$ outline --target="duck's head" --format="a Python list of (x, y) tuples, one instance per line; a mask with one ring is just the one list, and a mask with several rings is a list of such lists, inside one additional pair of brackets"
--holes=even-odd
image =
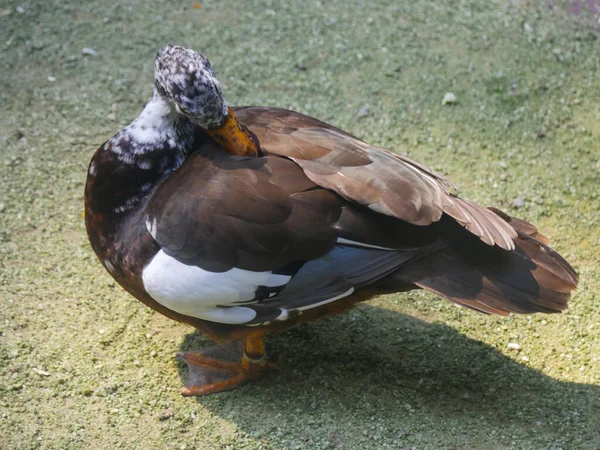
[(155, 85), (158, 92), (164, 99), (173, 105), (179, 112), (192, 120), (210, 135), (226, 150), (233, 154), (255, 156), (261, 153), (255, 137), (243, 125), (238, 122), (233, 113), (228, 107), (220, 86), (209, 61), (202, 53), (176, 45), (167, 45), (161, 49), (157, 55), (155, 63)]

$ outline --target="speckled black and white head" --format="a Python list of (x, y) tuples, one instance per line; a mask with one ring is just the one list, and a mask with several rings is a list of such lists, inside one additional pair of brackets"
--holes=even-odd
[(158, 52), (155, 63), (155, 85), (158, 92), (178, 110), (195, 121), (200, 126), (206, 129), (212, 129), (220, 127), (227, 120), (228, 110), (227, 104), (209, 61), (202, 53), (179, 46), (167, 45)]

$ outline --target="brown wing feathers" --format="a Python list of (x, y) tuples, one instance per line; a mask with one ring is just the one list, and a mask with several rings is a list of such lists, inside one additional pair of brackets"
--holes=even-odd
[(154, 231), (154, 238), (169, 255), (187, 264), (196, 265), (206, 270), (221, 272), (235, 267), (248, 270), (263, 271), (282, 267), (294, 261), (309, 260), (322, 256), (334, 246), (337, 235), (334, 225), (341, 213), (343, 200), (334, 193), (318, 187), (307, 178), (299, 167), (291, 161), (277, 157), (255, 158), (230, 157), (207, 145), (198, 153), (191, 155), (175, 176), (167, 179), (155, 192), (147, 209), (148, 221)]
[(504, 220), (486, 209), (450, 194), (453, 185), (441, 175), (408, 158), (368, 145), (348, 134), (314, 119), (294, 112), (273, 108), (248, 107), (236, 110), (237, 115), (258, 137), (264, 150), (269, 153), (287, 157), (294, 160), (314, 183), (338, 193), (345, 198), (369, 207), (379, 213), (395, 217), (416, 225), (426, 226), (439, 220), (443, 213), (448, 214), (489, 245), (497, 245), (508, 250), (514, 249), (513, 239), (517, 237), (514, 229)]
[[(378, 284), (387, 289), (405, 290), (406, 286), (417, 286), (434, 292), (462, 305), (484, 312), (498, 314), (559, 311), (565, 308), (571, 291), (577, 286), (577, 276), (572, 267), (546, 244), (547, 240), (529, 223), (509, 216), (496, 209), (486, 209), (450, 194), (451, 185), (445, 178), (405, 157), (366, 145), (352, 136), (309, 118), (286, 111), (261, 108), (242, 108), (235, 113), (258, 137), (264, 150), (273, 155), (261, 158), (228, 157), (214, 144), (207, 144), (198, 152), (191, 155), (175, 176), (169, 177), (155, 192), (147, 208), (149, 228), (165, 252), (186, 264), (193, 264), (210, 271), (225, 271), (234, 267), (255, 271), (275, 270), (291, 264), (319, 259), (334, 247), (338, 238), (393, 250), (373, 250), (394, 261), (386, 266), (361, 269), (372, 283), (387, 274)], [(301, 302), (313, 291), (302, 293)], [(283, 305), (288, 300), (276, 297)]]
[[(379, 218), (381, 237), (375, 237), (369, 227), (364, 227), (365, 214), (352, 215), (351, 208), (341, 214), (353, 223), (345, 231), (368, 237), (376, 245), (387, 245), (394, 248), (410, 247), (410, 242), (395, 242), (391, 237), (401, 233), (399, 223), (420, 225), (403, 231), (415, 238), (413, 245), (424, 245), (431, 240), (432, 233), (428, 230), (420, 243), (417, 228), (431, 229), (430, 225), (435, 224), (436, 235), (448, 241), (447, 247), (425, 256), (420, 256), (389, 277), (404, 284), (414, 284), (437, 293), (465, 306), (484, 312), (504, 315), (513, 312), (525, 313), (539, 311), (552, 312), (564, 309), (571, 292), (577, 286), (577, 274), (565, 260), (548, 246), (548, 240), (532, 225), (525, 221), (511, 217), (494, 208), (485, 209), (450, 193), (454, 186), (444, 177), (406, 157), (367, 145), (349, 134), (307, 116), (279, 109), (250, 107), (238, 109), (237, 116), (258, 136), (264, 151), (293, 159), (313, 183), (336, 192), (349, 200), (367, 206), (375, 212), (400, 219), (405, 222), (393, 221), (398, 229), (396, 233)], [(456, 223), (469, 231), (471, 235), (456, 229)]]
[(488, 245), (497, 245), (506, 250), (510, 250), (514, 249), (514, 240), (517, 236), (515, 229), (501, 217), (487, 209), (479, 206), (468, 201), (452, 195), (447, 195), (444, 200), (444, 211), (462, 225), (469, 231), (480, 238)]
[(550, 242), (548, 238), (542, 234), (538, 232), (537, 228), (530, 223), (524, 220), (513, 217), (496, 208), (492, 207), (486, 208), (501, 217), (505, 221), (511, 225), (518, 233), (522, 233), (526, 235), (530, 236), (534, 238), (547, 246), (550, 246)]

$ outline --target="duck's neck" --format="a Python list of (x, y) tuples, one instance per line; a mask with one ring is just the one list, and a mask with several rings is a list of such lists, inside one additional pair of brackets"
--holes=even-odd
[(86, 214), (100, 215), (112, 222), (132, 211), (149, 195), (153, 188), (170, 173), (179, 168), (202, 134), (193, 123), (179, 113), (155, 91), (151, 98), (141, 113), (133, 122), (110, 139), (97, 150), (90, 163), (86, 188)]
[[(121, 162), (126, 165), (140, 166), (144, 170), (149, 170), (150, 159), (156, 159), (157, 155), (167, 152), (175, 154), (179, 157), (179, 166), (187, 154), (193, 138), (195, 125), (188, 119), (179, 113), (154, 90), (152, 96), (139, 116), (128, 126), (118, 133), (105, 144), (110, 152), (116, 154)], [(172, 165), (168, 167), (163, 164), (164, 170), (173, 169)]]

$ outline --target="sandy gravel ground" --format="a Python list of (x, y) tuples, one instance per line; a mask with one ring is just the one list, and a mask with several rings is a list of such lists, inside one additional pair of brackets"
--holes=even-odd
[[(599, 449), (600, 440), (600, 34), (591, 15), (572, 16), (561, 2), (479, 1), (256, 1), (212, 0), (201, 2), (31, 0), (20, 2), (5, 0), (0, 6), (0, 449), (371, 449)], [(196, 400), (179, 396), (184, 369), (174, 359), (175, 351), (210, 345), (204, 337), (149, 310), (118, 288), (91, 253), (82, 222), (83, 190), (87, 164), (95, 148), (134, 118), (150, 94), (154, 54), (165, 43), (178, 43), (204, 51), (210, 58), (231, 104), (265, 104), (291, 108), (333, 123), (373, 143), (411, 156), (454, 179), (463, 196), (486, 205), (495, 205), (536, 224), (581, 273), (581, 285), (568, 312), (560, 315), (498, 318), (463, 310), (431, 295), (416, 292), (379, 298), (342, 316), (299, 327), (268, 340), (269, 352), (282, 371), (238, 390)], [(456, 104), (441, 105), (447, 92), (455, 94)]]

